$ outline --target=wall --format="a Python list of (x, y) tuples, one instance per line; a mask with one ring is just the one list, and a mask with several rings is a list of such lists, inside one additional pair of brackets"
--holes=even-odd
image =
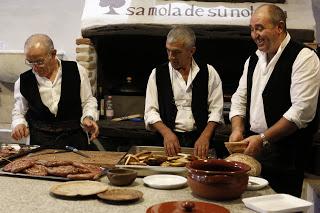
[[(23, 51), (24, 42), (29, 35), (36, 33), (43, 33), (47, 34), (53, 39), (56, 49), (65, 53), (64, 58), (68, 60), (75, 60), (76, 56), (75, 48), (76, 48), (75, 40), (81, 36), (81, 17), (84, 5), (84, 0), (56, 0), (52, 1), (48, 0), (0, 0), (0, 50), (4, 51)], [(3, 82), (3, 79), (0, 79), (0, 128), (10, 128), (11, 118), (11, 113), (13, 102), (13, 83)], [(0, 68), (3, 72), (3, 67), (11, 63), (9, 61), (5, 64), (0, 65)], [(16, 59), (12, 59), (14, 64)]]
[(62, 50), (66, 52), (65, 59), (75, 60), (75, 39), (81, 35), (80, 28), (81, 17), (84, 4), (84, 0), (56, 0), (52, 1), (48, 0), (0, 0), (0, 49), (15, 50), (22, 50), (23, 48), (24, 42), (28, 36), (34, 33), (44, 33), (49, 35), (54, 41), (56, 49), (60, 51)]
[(312, 0), (312, 3), (314, 15), (316, 23), (316, 40), (319, 44), (320, 42), (320, 0)]

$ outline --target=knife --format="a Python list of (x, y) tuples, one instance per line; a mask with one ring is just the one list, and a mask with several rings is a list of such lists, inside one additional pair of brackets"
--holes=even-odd
[(73, 152), (78, 154), (84, 157), (89, 158), (91, 157), (86, 154), (80, 151), (76, 148), (71, 146), (66, 146), (65, 148), (72, 151)]

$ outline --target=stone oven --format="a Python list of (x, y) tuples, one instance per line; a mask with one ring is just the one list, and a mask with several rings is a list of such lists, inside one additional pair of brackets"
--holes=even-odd
[[(166, 61), (165, 37), (172, 25), (179, 24), (187, 25), (193, 28), (197, 37), (197, 51), (195, 57), (214, 66), (222, 79), (227, 111), (229, 98), (236, 89), (245, 60), (256, 48), (251, 40), (248, 25), (253, 10), (263, 2), (278, 3), (288, 14), (288, 26), (291, 36), (300, 41), (309, 43), (314, 41), (314, 27), (315, 23), (312, 12), (311, 1), (287, 0), (252, 1), (248, 2), (244, 0), (219, 2), (213, 1), (179, 1), (123, 0), (86, 0), (82, 20), (82, 36), (91, 40), (79, 40), (77, 50), (77, 60), (88, 69), (94, 91), (101, 86), (103, 95), (112, 95), (114, 101), (115, 117), (124, 116), (136, 113), (143, 113), (144, 97), (148, 77), (154, 67)], [(296, 16), (305, 17), (297, 20)]]
[[(237, 88), (245, 60), (256, 48), (250, 37), (249, 22), (252, 12), (262, 3), (276, 3), (285, 10), (288, 16), (287, 26), (291, 36), (295, 39), (305, 43), (314, 43), (314, 30), (315, 22), (312, 11), (311, 0), (304, 1), (296, 0), (269, 0), (250, 1), (238, 0), (216, 1), (212, 0), (203, 1), (137, 0), (86, 0), (82, 18), (82, 39), (77, 39), (77, 60), (87, 68), (94, 91), (101, 87), (102, 92), (96, 95), (100, 97), (112, 94), (115, 118), (135, 114), (143, 114), (145, 97), (145, 91), (148, 77), (154, 67), (167, 60), (165, 45), (166, 35), (173, 25), (178, 24), (187, 25), (194, 29), (197, 37), (197, 51), (195, 57), (214, 66), (222, 79), (225, 103), (224, 115), (227, 124), (230, 105), (230, 97)], [(109, 149), (125, 150), (132, 145), (149, 145), (153, 143), (152, 133), (145, 130), (143, 122), (112, 122), (102, 119), (99, 121), (101, 128), (100, 140), (105, 141)], [(225, 141), (229, 135), (229, 124), (216, 131), (216, 140)]]

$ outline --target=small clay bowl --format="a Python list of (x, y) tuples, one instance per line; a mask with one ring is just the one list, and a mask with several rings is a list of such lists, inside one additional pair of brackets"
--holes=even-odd
[(132, 182), (136, 179), (137, 175), (137, 172), (133, 170), (127, 169), (117, 168), (112, 169), (108, 170), (107, 175), (107, 176), (109, 180), (112, 185), (121, 186), (126, 186), (132, 184)]

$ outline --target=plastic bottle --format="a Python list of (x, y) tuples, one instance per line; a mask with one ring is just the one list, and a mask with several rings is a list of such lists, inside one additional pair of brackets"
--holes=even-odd
[(111, 120), (113, 118), (114, 114), (113, 106), (112, 101), (112, 96), (108, 96), (107, 98), (106, 105), (106, 114), (107, 120)]

